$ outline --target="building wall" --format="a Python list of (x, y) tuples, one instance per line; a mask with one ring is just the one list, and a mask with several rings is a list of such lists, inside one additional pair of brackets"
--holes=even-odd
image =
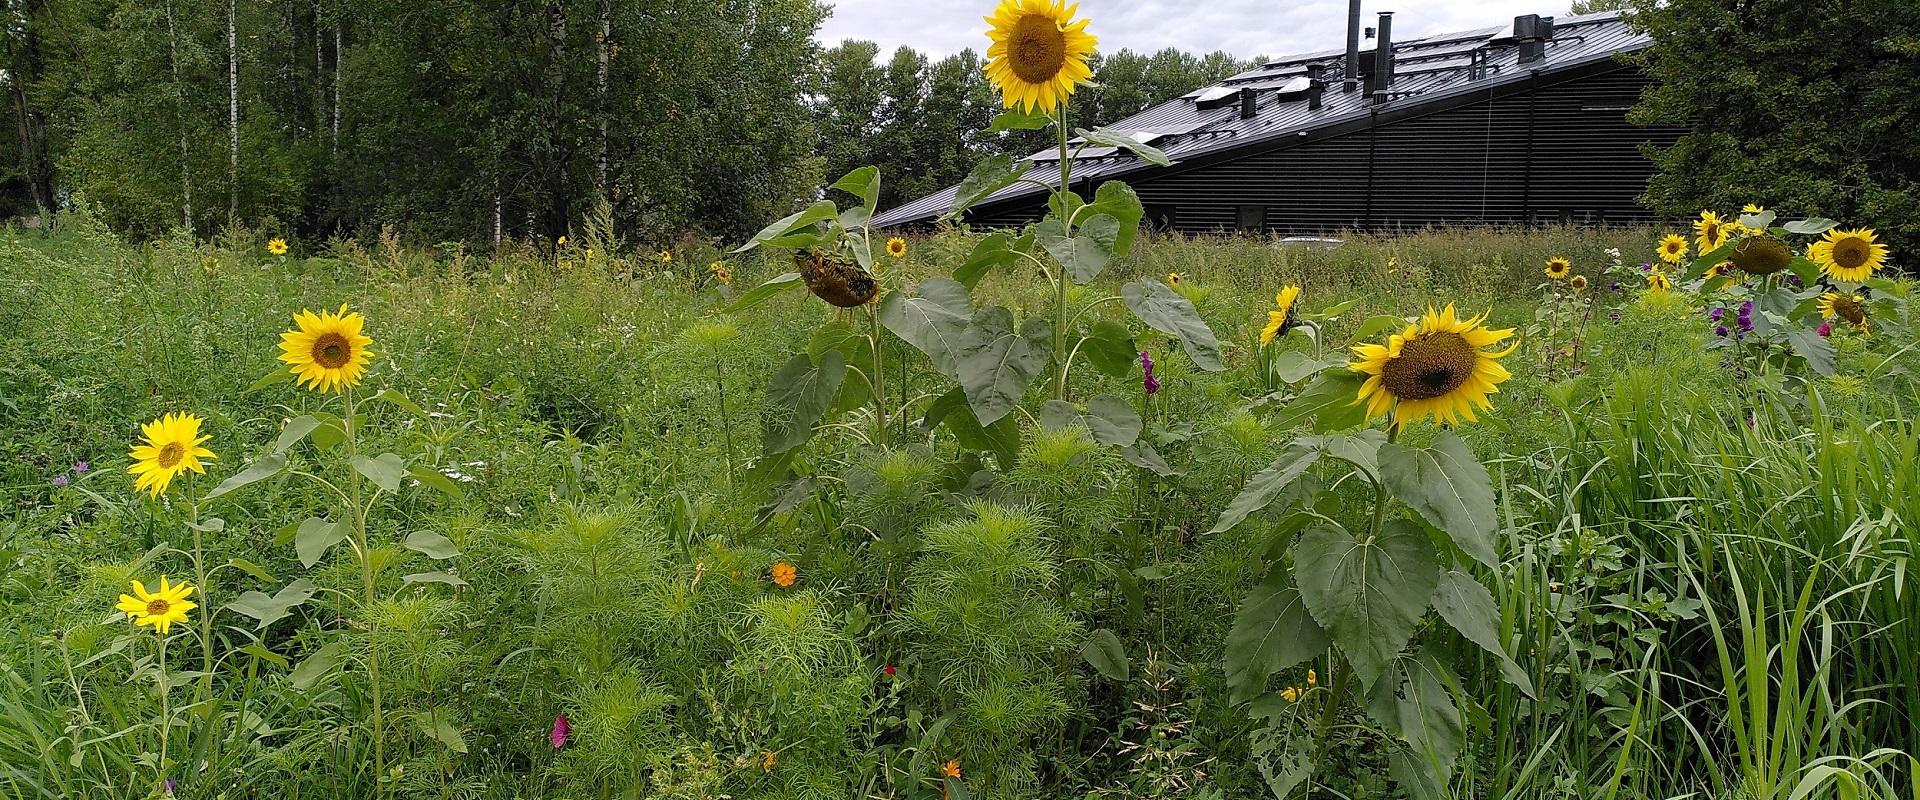
[[(1232, 230), (1257, 221), (1261, 230), (1282, 235), (1314, 235), (1346, 230), (1384, 230), (1433, 226), (1562, 222), (1622, 224), (1649, 222), (1654, 216), (1636, 203), (1654, 169), (1639, 149), (1642, 142), (1669, 146), (1684, 129), (1635, 127), (1625, 120), (1626, 109), (1635, 104), (1647, 80), (1635, 69), (1622, 68), (1289, 147), (1281, 147), (1222, 162), (1127, 178), (1149, 208), (1149, 218), (1171, 214), (1174, 228), (1191, 233)], [(975, 223), (1012, 224), (1035, 218), (1037, 206), (997, 209)]]

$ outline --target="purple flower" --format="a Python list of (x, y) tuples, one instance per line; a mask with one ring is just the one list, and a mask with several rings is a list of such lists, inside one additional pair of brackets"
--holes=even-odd
[(1743, 302), (1739, 312), (1739, 316), (1744, 317), (1750, 316), (1754, 307), (1751, 300)]
[(176, 786), (175, 780), (168, 778), (163, 781), (163, 787), (166, 794), (171, 795), (174, 793)]
[(1723, 325), (1714, 327), (1714, 336), (1723, 338), (1729, 335), (1729, 329)]
[(1609, 291), (1617, 293), (1621, 291), (1621, 285), (1619, 281), (1615, 281), (1610, 284)]
[(565, 713), (560, 713), (554, 720), (549, 740), (553, 749), (560, 749), (568, 743), (571, 731), (570, 723)]
[(1831, 327), (1830, 323), (1823, 322), (1817, 330), (1818, 334), (1822, 337), (1829, 337), (1831, 334)]
[(52, 485), (58, 487), (65, 486), (70, 483), (69, 478), (65, 475), (59, 475), (52, 479)]
[(1147, 351), (1141, 351), (1139, 355), (1144, 374), (1143, 381), (1144, 393), (1150, 396), (1159, 392), (1160, 386), (1155, 375), (1154, 364)]
[(1616, 309), (1609, 311), (1608, 316), (1609, 320), (1614, 323), (1619, 323), (1622, 318), (1621, 312)]
[(1649, 262), (1640, 265), (1640, 271), (1647, 272), (1653, 270), (1653, 265)]
[(1796, 287), (1803, 285), (1803, 281), (1801, 277), (1797, 275), (1791, 275), (1789, 278), (1792, 284)]
[(1726, 309), (1722, 307), (1716, 307), (1710, 311), (1709, 316), (1712, 321), (1718, 322), (1722, 320)]
[(71, 468), (72, 473), (84, 475), (90, 470), (90, 464), (86, 461), (78, 461)]

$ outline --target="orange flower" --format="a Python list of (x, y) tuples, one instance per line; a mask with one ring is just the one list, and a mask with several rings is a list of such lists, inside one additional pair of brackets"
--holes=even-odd
[(773, 565), (771, 569), (771, 576), (774, 583), (783, 588), (791, 587), (796, 582), (797, 576), (797, 570), (794, 565), (783, 561)]
[(942, 774), (944, 778), (958, 779), (962, 777), (959, 760), (955, 759), (945, 763), (942, 768)]

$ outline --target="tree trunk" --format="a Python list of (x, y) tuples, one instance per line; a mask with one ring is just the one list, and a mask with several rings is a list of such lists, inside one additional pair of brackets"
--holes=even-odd
[(228, 75), (229, 86), (229, 225), (237, 223), (238, 153), (238, 67), (236, 0), (228, 0), (228, 25), (227, 36), (229, 51)]
[(181, 82), (177, 50), (177, 33), (171, 0), (167, 0), (165, 7), (169, 39), (169, 53), (174, 92), (176, 96), (176, 113), (179, 132), (179, 146), (181, 158), (183, 224), (191, 236), (195, 234), (192, 195), (192, 181), (184, 93)]
[(332, 154), (337, 160), (341, 117), (341, 91), (342, 45), (343, 39), (341, 23), (336, 20), (334, 28), (334, 67), (332, 83), (333, 98), (331, 123), (332, 139)]
[(558, 0), (549, 0), (547, 8), (549, 49), (548, 90), (550, 99), (550, 118), (555, 124), (547, 133), (545, 174), (547, 178), (549, 235), (562, 235), (567, 223), (567, 214), (565, 192), (566, 168), (564, 137), (560, 129), (567, 117), (565, 113), (565, 84), (567, 52), (567, 23), (565, 6)]
[(596, 165), (596, 186), (602, 198), (611, 203), (612, 199), (608, 180), (609, 160), (609, 126), (608, 87), (611, 52), (611, 27), (612, 15), (611, 0), (599, 0), (598, 62), (597, 66), (596, 87), (598, 130)]

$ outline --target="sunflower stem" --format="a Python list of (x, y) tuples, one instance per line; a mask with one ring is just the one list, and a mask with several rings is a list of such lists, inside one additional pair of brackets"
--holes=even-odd
[(876, 443), (883, 447), (887, 445), (888, 434), (885, 395), (885, 377), (882, 363), (883, 353), (881, 333), (874, 304), (868, 304), (866, 308), (869, 318), (870, 332), (869, 336), (873, 367), (873, 374), (871, 378), (872, 400), (875, 413), (875, 433)]
[(735, 484), (735, 452), (731, 422), (726, 403), (726, 392), (723, 366), (718, 348), (710, 349), (713, 360), (717, 404), (722, 420), (727, 472), (728, 487), (731, 491)]
[[(1067, 276), (1064, 266), (1058, 275), (1052, 276), (1055, 305), (1055, 316), (1053, 328), (1053, 362), (1057, 369), (1055, 399), (1066, 401), (1068, 396), (1068, 358), (1065, 341), (1069, 322), (1067, 312)], [(1060, 183), (1055, 195), (1057, 200), (1055, 207), (1065, 210), (1065, 198), (1071, 191), (1071, 169), (1067, 128), (1068, 116), (1068, 103), (1064, 101), (1060, 104), (1058, 118), (1056, 122), (1060, 172)], [(1064, 237), (1071, 238), (1072, 215), (1062, 215), (1060, 220)]]
[[(376, 637), (377, 627), (370, 610), (376, 598), (376, 586), (367, 535), (367, 508), (361, 504), (361, 491), (359, 478), (349, 474), (356, 552), (360, 560), (362, 584), (361, 611), (368, 629), (368, 672), (372, 715), (376, 795), (384, 774), (384, 724), (382, 691), (379, 672), (379, 655)], [(348, 469), (353, 470), (352, 463), (357, 456), (357, 434), (353, 393), (349, 387), (343, 391), (345, 416), (343, 421), (344, 437), (348, 460)]]
[(198, 698), (203, 700), (211, 696), (213, 661), (211, 641), (211, 620), (213, 607), (209, 598), (208, 576), (204, 566), (202, 550), (202, 531), (199, 524), (199, 503), (192, 475), (186, 477), (186, 493), (188, 501), (189, 525), (192, 531), (193, 543), (193, 559), (198, 587), (201, 595), (201, 602), (206, 611), (201, 614), (200, 635), (203, 667)]
[(158, 670), (157, 681), (160, 694), (161, 713), (160, 726), (160, 750), (157, 770), (163, 786), (167, 776), (167, 759), (169, 751), (169, 737), (171, 725), (170, 698), (170, 685), (167, 678), (166, 661), (166, 636), (160, 633), (156, 625), (157, 666)]

